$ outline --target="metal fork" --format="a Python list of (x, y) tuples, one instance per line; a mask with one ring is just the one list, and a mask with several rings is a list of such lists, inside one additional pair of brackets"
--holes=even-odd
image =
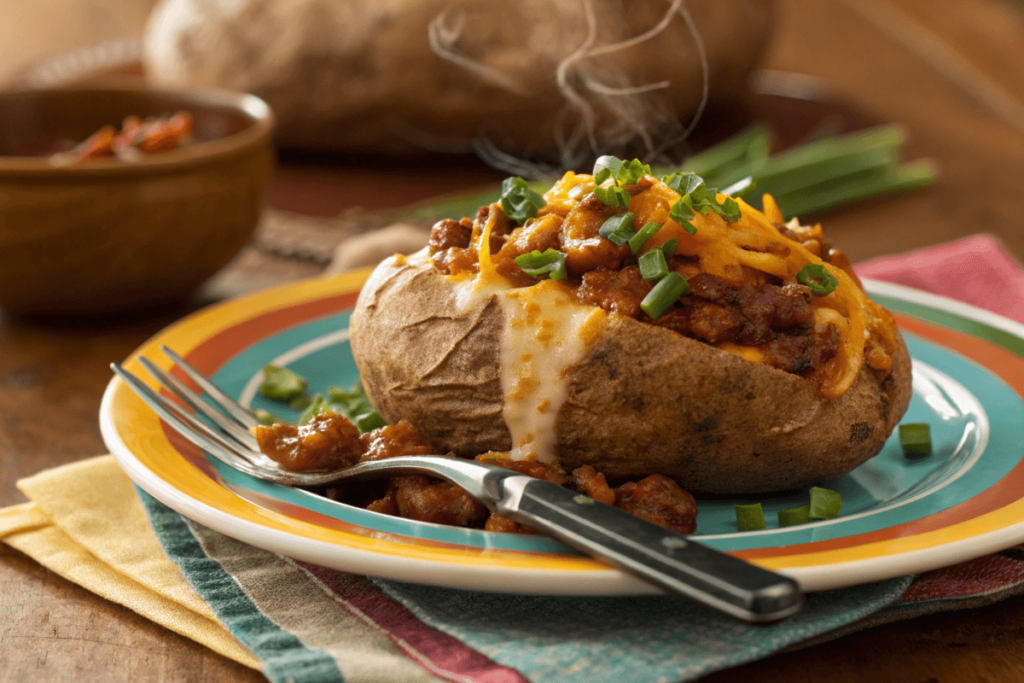
[(346, 480), (420, 474), (441, 478), (458, 485), (495, 512), (547, 534), (575, 548), (633, 574), (665, 590), (747, 622), (760, 624), (778, 621), (798, 611), (805, 600), (796, 581), (709, 548), (663, 528), (555, 484), (484, 463), (446, 456), (404, 456), (361, 463), (342, 470), (322, 473), (296, 473), (283, 470), (261, 453), (251, 429), (261, 424), (252, 412), (240, 405), (168, 347), (160, 348), (209, 398), (209, 403), (184, 383), (143, 356), (138, 360), (162, 385), (193, 410), (211, 420), (209, 424), (162, 395), (115, 362), (110, 367), (152, 409), (186, 439), (229, 466), (254, 477), (290, 486), (315, 487)]

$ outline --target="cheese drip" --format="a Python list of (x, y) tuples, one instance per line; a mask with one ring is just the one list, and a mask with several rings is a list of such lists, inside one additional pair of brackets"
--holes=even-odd
[(531, 459), (551, 464), (555, 460), (556, 426), (557, 416), (568, 395), (567, 372), (582, 359), (586, 350), (587, 342), (606, 319), (605, 310), (577, 303), (567, 287), (549, 280), (528, 288), (514, 289), (500, 294), (497, 299), (502, 307), (505, 321), (501, 342), (501, 381), (504, 397), (503, 417), (512, 437), (511, 457), (516, 460)]
[(570, 287), (547, 279), (527, 288), (512, 288), (509, 282), (495, 271), (489, 248), (489, 239), (499, 207), (492, 204), (489, 219), (482, 228), (478, 239), (480, 272), (476, 277), (455, 281), (457, 306), (463, 314), (486, 305), (492, 297), (502, 309), (503, 328), (499, 348), (499, 370), (504, 400), (503, 417), (512, 439), (511, 457), (516, 460), (535, 460), (546, 463), (555, 463), (556, 424), (558, 413), (568, 397), (567, 371), (583, 358), (589, 342), (599, 334), (607, 318), (605, 310), (577, 302)]

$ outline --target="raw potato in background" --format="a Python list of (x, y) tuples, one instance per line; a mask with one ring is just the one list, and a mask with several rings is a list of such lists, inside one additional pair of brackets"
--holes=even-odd
[(590, 155), (632, 149), (648, 154), (684, 135), (692, 117), (701, 107), (704, 77), (696, 32), (706, 53), (710, 99), (718, 104), (738, 98), (769, 41), (773, 12), (773, 0), (524, 0), (517, 2), (479, 0), (164, 0), (151, 15), (145, 39), (145, 71), (156, 84), (216, 86), (258, 94), (274, 108), (280, 122), (278, 142), (285, 148), (316, 151), (407, 154), (418, 151), (477, 151), (548, 157), (572, 167)]

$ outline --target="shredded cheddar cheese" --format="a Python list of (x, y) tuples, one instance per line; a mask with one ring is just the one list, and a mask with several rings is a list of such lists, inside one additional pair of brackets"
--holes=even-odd
[[(783, 214), (772, 196), (763, 196), (764, 211), (758, 211), (739, 198), (735, 200), (740, 210), (740, 218), (731, 224), (713, 210), (706, 215), (695, 213), (692, 223), (696, 230), (693, 235), (669, 217), (673, 206), (681, 197), (663, 181), (648, 175), (635, 184), (628, 210), (635, 215), (635, 227), (654, 222), (662, 227), (640, 247), (637, 257), (672, 240), (677, 240), (675, 254), (691, 258), (685, 267), (716, 276), (735, 288), (742, 287), (757, 272), (767, 274), (786, 284), (794, 282), (798, 273), (808, 264), (819, 265), (835, 278), (839, 285), (827, 295), (813, 297), (813, 328), (820, 334), (833, 327), (840, 340), (837, 353), (821, 367), (814, 368), (812, 376), (824, 398), (840, 397), (853, 385), (865, 362), (876, 371), (891, 372), (896, 342), (894, 321), (889, 313), (867, 298), (844, 256), (827, 263), (820, 252), (825, 241), (820, 226), (805, 227), (796, 222), (783, 226)], [(544, 196), (545, 205), (538, 210), (536, 220), (564, 220), (581, 199), (595, 190), (593, 176), (568, 172)], [(489, 240), (501, 214), (500, 204), (491, 204), (485, 225), (474, 225), (473, 241), (479, 252), (478, 288), (510, 286), (497, 271)], [(720, 341), (716, 347), (752, 362), (761, 362), (765, 355), (761, 348)], [(551, 332), (540, 326), (537, 339), (545, 341)], [(808, 237), (803, 243), (789, 236)], [(721, 203), (727, 196), (717, 195)]]

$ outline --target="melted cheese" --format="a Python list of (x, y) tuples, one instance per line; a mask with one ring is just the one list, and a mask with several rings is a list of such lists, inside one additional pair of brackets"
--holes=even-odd
[(503, 416), (512, 437), (511, 457), (517, 460), (528, 459), (553, 464), (557, 416), (568, 395), (567, 372), (584, 357), (588, 340), (596, 336), (592, 328), (602, 326), (608, 316), (603, 309), (577, 303), (568, 287), (549, 280), (532, 287), (509, 290), (499, 295), (497, 299), (503, 310), (505, 323), (500, 348), (502, 389), (505, 397)]
[(764, 358), (764, 353), (762, 348), (737, 344), (730, 342), (723, 342), (716, 345), (716, 348), (746, 360), (753, 362), (763, 362)]
[(495, 299), (502, 309), (503, 326), (499, 352), (499, 369), (504, 400), (503, 417), (512, 438), (511, 457), (516, 460), (535, 460), (549, 464), (555, 462), (556, 417), (568, 396), (567, 372), (582, 359), (590, 340), (597, 337), (607, 318), (607, 313), (602, 309), (577, 302), (570, 287), (556, 281), (544, 280), (531, 287), (512, 288), (509, 282), (495, 271), (488, 240), (498, 212), (493, 204), (489, 219), (480, 233), (479, 273), (476, 277), (455, 282), (456, 301), (461, 313), (485, 306), (488, 300)]
[(512, 289), (486, 277), (455, 282), (456, 300), (462, 313), (485, 305), (492, 297), (502, 309), (503, 328), (499, 348), (500, 377), (504, 400), (503, 416), (512, 438), (511, 458), (518, 460), (528, 459), (553, 464), (557, 416), (568, 395), (568, 370), (583, 358), (590, 341), (597, 337), (608, 316), (603, 309), (577, 303), (569, 287), (547, 279), (532, 287)]

